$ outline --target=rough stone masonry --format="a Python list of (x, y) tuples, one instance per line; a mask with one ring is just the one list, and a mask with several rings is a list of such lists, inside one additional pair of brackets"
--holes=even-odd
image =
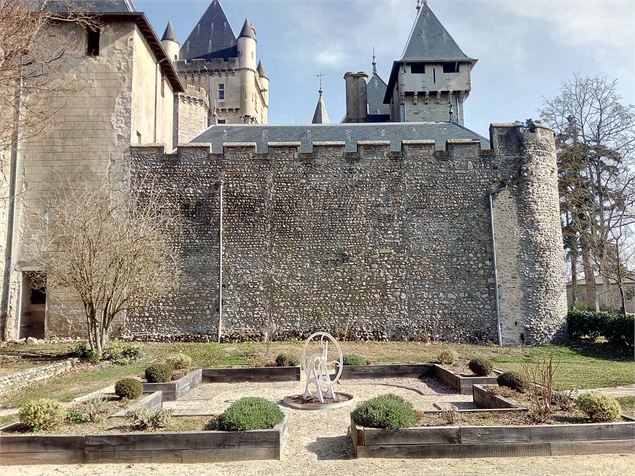
[[(144, 312), (128, 318), (128, 333), (142, 338), (177, 338), (198, 335), (214, 338), (219, 332), (225, 340), (268, 337), (302, 337), (316, 330), (326, 330), (340, 337), (364, 339), (444, 339), (463, 342), (539, 343), (559, 338), (565, 324), (566, 299), (553, 132), (536, 123), (526, 128), (518, 123), (491, 127), (492, 150), (481, 150), (480, 142), (472, 140), (447, 141), (446, 150), (436, 150), (434, 141), (402, 141), (402, 151), (392, 152), (387, 141), (359, 142), (357, 153), (346, 152), (342, 142), (313, 143), (313, 153), (301, 153), (299, 143), (270, 143), (268, 154), (256, 153), (255, 143), (226, 143), (221, 154), (203, 143), (181, 146), (171, 155), (158, 146), (134, 146), (128, 163), (133, 188), (153, 187), (179, 205), (187, 223), (183, 244), (186, 275), (179, 290)], [(222, 190), (223, 230), (220, 234), (221, 184)]]

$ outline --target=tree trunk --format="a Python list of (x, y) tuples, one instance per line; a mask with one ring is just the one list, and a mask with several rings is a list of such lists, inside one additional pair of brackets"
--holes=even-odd
[(611, 283), (611, 279), (609, 267), (607, 263), (606, 253), (603, 253), (603, 255), (600, 259), (600, 273), (602, 277), (603, 283), (603, 290), (605, 297), (606, 306), (607, 310), (611, 312), (615, 310), (615, 302), (614, 297), (612, 293)]
[(577, 264), (578, 258), (577, 253), (571, 253), (570, 257), (571, 261), (571, 274), (572, 278), (571, 283), (572, 283), (571, 292), (571, 306), (573, 309), (576, 305), (578, 300), (578, 294), (577, 271)]
[(598, 311), (599, 309), (595, 284), (595, 278), (591, 260), (590, 251), (587, 246), (583, 246), (582, 251), (583, 270), (584, 272), (585, 284), (586, 302), (588, 309)]

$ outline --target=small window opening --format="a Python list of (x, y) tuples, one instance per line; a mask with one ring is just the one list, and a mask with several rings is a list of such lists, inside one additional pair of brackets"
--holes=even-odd
[(458, 73), (459, 71), (459, 67), (458, 63), (444, 63), (443, 66), (443, 72), (447, 74), (448, 73)]
[(142, 142), (142, 136), (140, 132), (138, 131), (136, 131), (137, 139), (138, 142), (136, 143), (141, 144)]
[(224, 83), (219, 83), (218, 88), (218, 95), (217, 97), (219, 101), (224, 101), (225, 99), (225, 87)]
[(163, 99), (165, 96), (165, 80), (162, 79), (161, 82), (161, 95)]
[(425, 64), (419, 63), (414, 63), (412, 64), (411, 65), (411, 72), (414, 74), (425, 74)]
[(87, 55), (92, 56), (99, 56), (100, 52), (100, 29), (88, 29), (87, 32)]
[(226, 124), (226, 119), (218, 119), (217, 122), (219, 124)]

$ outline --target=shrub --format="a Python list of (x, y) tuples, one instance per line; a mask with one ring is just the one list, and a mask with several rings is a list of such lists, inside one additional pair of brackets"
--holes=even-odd
[(125, 378), (116, 382), (115, 387), (115, 394), (121, 398), (130, 399), (135, 399), (142, 395), (143, 391), (143, 384), (139, 381), (135, 379), (131, 378)]
[(189, 371), (190, 370), (184, 369), (180, 369), (182, 370), (174, 370), (171, 376), (171, 380), (173, 381), (178, 380), (188, 375)]
[(350, 354), (348, 355), (344, 355), (343, 358), (343, 365), (347, 365), (364, 366), (366, 365), (366, 359), (354, 354)]
[(275, 360), (276, 366), (281, 367), (290, 367), (299, 366), (300, 362), (298, 358), (290, 354), (282, 353), (277, 356)]
[(447, 365), (451, 365), (457, 363), (459, 357), (457, 352), (452, 349), (447, 349), (438, 354), (437, 359), (438, 363)]
[(468, 364), (469, 368), (475, 375), (480, 376), (486, 376), (492, 373), (493, 369), (493, 365), (491, 361), (487, 359), (481, 358), (476, 358), (471, 360), (470, 360)]
[(499, 375), (497, 379), (497, 383), (501, 386), (510, 388), (521, 393), (525, 393), (529, 387), (529, 383), (526, 377), (517, 372), (510, 371), (512, 372), (505, 372)]
[(578, 397), (576, 400), (576, 404), (579, 409), (588, 415), (589, 418), (594, 422), (608, 422), (619, 421), (621, 418), (621, 408), (619, 402), (613, 397), (597, 392), (586, 392)]
[(185, 354), (181, 353), (175, 353), (169, 355), (166, 360), (166, 364), (170, 365), (174, 370), (189, 370), (192, 365), (192, 358)]
[(567, 323), (569, 335), (571, 339), (578, 340), (586, 337), (594, 340), (602, 334), (603, 321), (607, 319), (608, 313), (577, 310), (571, 310), (567, 316)]
[(50, 399), (40, 399), (26, 404), (22, 406), (19, 413), (20, 421), (26, 425), (32, 431), (38, 431), (51, 429), (65, 421), (67, 411), (61, 403)]
[(396, 395), (392, 394), (384, 394), (376, 397), (359, 404), (352, 413), (352, 417), (355, 423), (363, 426), (376, 428), (395, 429), (410, 427), (416, 425), (417, 421), (416, 413), (411, 403)]
[(66, 420), (73, 423), (84, 423), (88, 421), (88, 418), (86, 414), (78, 409), (72, 408), (73, 409), (69, 409), (67, 413)]
[(635, 336), (635, 316), (631, 315), (613, 315), (605, 322), (604, 335), (608, 341), (615, 344), (633, 347)]
[(139, 343), (129, 343), (123, 346), (122, 355), (126, 358), (131, 362), (139, 359), (142, 355), (142, 345)]
[(145, 370), (145, 376), (146, 380), (150, 383), (162, 383), (171, 381), (172, 374), (173, 370), (172, 367), (167, 364), (163, 363), (157, 363), (152, 365)]
[(74, 409), (79, 412), (83, 413), (85, 416), (87, 421), (94, 422), (101, 421), (103, 417), (107, 414), (109, 410), (108, 405), (106, 400), (100, 397), (94, 397), (87, 400), (80, 402)]
[(77, 342), (71, 349), (70, 353), (74, 356), (83, 360), (89, 360), (93, 363), (97, 363), (101, 360), (99, 356), (96, 351), (90, 349), (86, 341)]
[(165, 428), (168, 424), (172, 416), (172, 410), (160, 410), (156, 411), (146, 408), (140, 408), (131, 411), (126, 415), (131, 421), (133, 429), (140, 431), (143, 431), (149, 429), (158, 429)]
[(126, 365), (138, 359), (141, 355), (141, 345), (137, 343), (125, 344), (116, 340), (111, 342), (109, 348), (104, 352), (103, 359), (108, 360), (116, 364), (122, 365)]
[(284, 419), (284, 415), (278, 406), (271, 402), (262, 398), (254, 397), (245, 397), (235, 402), (219, 417), (217, 425), (218, 429), (222, 431), (244, 431), (260, 429), (270, 429), (281, 423)]

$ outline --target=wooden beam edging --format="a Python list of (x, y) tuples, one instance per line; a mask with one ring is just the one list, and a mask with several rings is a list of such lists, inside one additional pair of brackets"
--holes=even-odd
[(351, 419), (350, 433), (356, 457), (401, 458), (448, 458), (471, 457), (526, 456), (542, 456), (576, 454), (629, 454), (635, 450), (635, 422), (512, 426), (457, 426), (412, 428), (390, 431), (359, 426)]
[(529, 409), (513, 399), (501, 396), (489, 391), (486, 385), (475, 384), (473, 387), (473, 402), (480, 409), (510, 409), (527, 410)]
[(143, 408), (147, 408), (154, 411), (162, 409), (163, 405), (163, 391), (158, 391), (152, 393), (145, 396), (139, 400), (134, 402), (130, 405), (124, 409), (112, 415), (108, 416), (108, 418), (115, 418), (126, 417), (129, 412), (138, 409)]
[(185, 376), (175, 381), (162, 383), (143, 383), (143, 393), (152, 393), (161, 391), (163, 396), (163, 401), (174, 401), (187, 393), (191, 390), (199, 386), (202, 382), (202, 371), (200, 368), (189, 373)]
[(433, 376), (433, 369), (431, 364), (387, 364), (385, 365), (369, 365), (363, 366), (345, 365), (342, 372), (341, 379), (385, 378), (398, 377), (408, 377), (415, 378)]
[(223, 383), (242, 382), (246, 381), (253, 382), (272, 382), (295, 381), (300, 381), (301, 372), (299, 367), (255, 367), (249, 368), (239, 367), (237, 368), (210, 368), (202, 369), (202, 379), (206, 382), (219, 382)]
[(257, 430), (242, 432), (223, 432), (219, 431), (185, 432), (128, 433), (78, 436), (56, 435), (28, 435), (10, 436), (0, 435), (0, 460), (3, 465), (110, 463), (198, 463), (280, 459), (288, 435), (288, 420), (286, 414), (283, 422), (270, 430)]
[(463, 376), (455, 373), (445, 368), (438, 364), (433, 364), (434, 376), (443, 383), (458, 391), (459, 393), (468, 395), (472, 393), (472, 389), (473, 385), (478, 384), (484, 385), (491, 384), (497, 384), (497, 378), (501, 371), (494, 370), (495, 375), (482, 377), (474, 376)]

